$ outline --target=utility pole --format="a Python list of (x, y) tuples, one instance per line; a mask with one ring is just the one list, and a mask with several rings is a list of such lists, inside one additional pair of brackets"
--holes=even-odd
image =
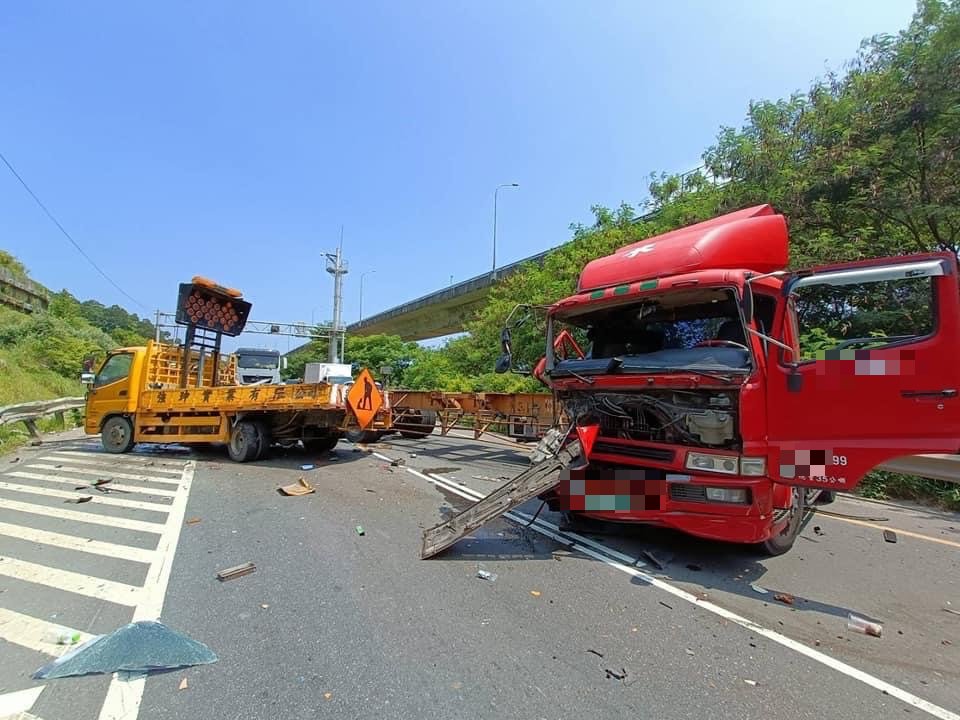
[(333, 325), (329, 340), (328, 353), (328, 362), (339, 363), (342, 352), (341, 320), (342, 314), (342, 277), (348, 272), (347, 265), (342, 256), (343, 232), (343, 226), (341, 226), (339, 244), (335, 253), (326, 253), (327, 263), (326, 271), (334, 276)]

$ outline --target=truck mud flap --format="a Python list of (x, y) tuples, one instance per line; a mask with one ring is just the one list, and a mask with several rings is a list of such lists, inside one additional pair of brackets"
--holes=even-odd
[(432, 557), (453, 545), (460, 539), (479, 527), (521, 505), (557, 484), (557, 473), (562, 469), (579, 461), (581, 453), (579, 441), (573, 441), (554, 455), (544, 458), (486, 497), (442, 524), (424, 531), (421, 553), (421, 559)]

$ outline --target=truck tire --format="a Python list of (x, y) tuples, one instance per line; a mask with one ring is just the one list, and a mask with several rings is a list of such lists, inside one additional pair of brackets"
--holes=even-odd
[(346, 432), (346, 437), (350, 442), (366, 444), (376, 442), (380, 439), (381, 433), (377, 431), (367, 430), (356, 430)]
[(261, 438), (255, 423), (248, 421), (240, 421), (235, 426), (228, 445), (228, 454), (231, 460), (242, 463), (256, 459), (260, 452)]
[(101, 443), (104, 450), (109, 453), (120, 454), (129, 452), (134, 445), (133, 425), (128, 418), (121, 416), (114, 416), (107, 419), (101, 428)]
[(802, 489), (794, 488), (792, 495), (792, 502), (790, 519), (777, 535), (772, 536), (759, 545), (762, 552), (769, 556), (776, 556), (784, 554), (792, 548), (801, 528), (806, 510), (805, 493)]
[(399, 423), (395, 426), (399, 431), (401, 436), (405, 438), (423, 438), (433, 433), (436, 425), (436, 412), (431, 410), (420, 411), (420, 416), (417, 423), (412, 420), (409, 422)]
[(258, 442), (258, 450), (256, 455), (252, 460), (259, 460), (269, 455), (269, 452), (272, 444), (272, 440), (270, 430), (265, 422), (253, 422), (257, 432)]
[(340, 439), (339, 435), (334, 435), (330, 437), (310, 439), (303, 441), (305, 449), (310, 452), (320, 453), (330, 451), (334, 449)]

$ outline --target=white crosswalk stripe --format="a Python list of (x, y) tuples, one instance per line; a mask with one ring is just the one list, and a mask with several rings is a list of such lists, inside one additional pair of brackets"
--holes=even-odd
[(154, 503), (107, 496), (96, 490), (84, 492), (62, 490), (33, 485), (25, 485), (0, 481), (0, 490), (6, 490), (19, 493), (37, 495), (68, 500), (75, 500), (85, 497), (90, 497), (89, 502), (93, 505), (102, 505), (144, 510), (164, 512), (169, 508), (169, 504)]
[[(59, 470), (73, 474), (87, 475), (94, 476), (101, 478), (105, 475), (104, 471), (77, 467), (68, 468), (64, 465), (58, 468), (56, 464), (33, 463), (26, 466), (27, 468), (49, 470)], [(110, 471), (110, 477), (131, 480), (138, 480), (177, 485), (180, 480), (171, 478), (159, 477), (147, 474), (134, 474), (115, 471)]]
[[(80, 643), (116, 628), (96, 625), (104, 612), (110, 617), (127, 617), (123, 622), (159, 618), (192, 484), (194, 463), (187, 459), (105, 454), (85, 443), (38, 452), (26, 461), (0, 470), (0, 577), (6, 587), (15, 591), (0, 593), (0, 640), (54, 658), (73, 647), (54, 642), (59, 632), (78, 633)], [(126, 682), (113, 677), (103, 703), (100, 718), (136, 717), (144, 679), (131, 678)], [(44, 660), (17, 670), (22, 675), (30, 675)], [(91, 500), (74, 506), (59, 502), (89, 496)], [(102, 478), (106, 493), (90, 486)], [(56, 607), (56, 613), (48, 617), (40, 607)], [(105, 610), (90, 611), (90, 602)], [(37, 597), (48, 599), (37, 605)]]
[[(7, 476), (18, 478), (40, 480), (68, 485), (75, 487), (83, 485), (89, 486), (97, 481), (86, 477), (74, 478), (58, 474), (37, 473), (25, 471), (12, 471)], [(115, 483), (111, 480), (108, 488), (126, 492), (170, 498), (176, 497), (178, 491), (167, 488), (158, 489), (151, 488), (141, 485), (132, 485)]]

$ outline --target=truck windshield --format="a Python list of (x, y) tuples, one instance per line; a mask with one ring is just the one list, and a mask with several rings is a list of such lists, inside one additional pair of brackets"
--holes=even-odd
[[(600, 374), (613, 371), (622, 372), (653, 372), (692, 369), (719, 372), (747, 371), (750, 366), (750, 352), (734, 291), (722, 288), (698, 288), (649, 296), (637, 301), (599, 309), (581, 309), (555, 318), (561, 323), (568, 325), (589, 344), (586, 358), (579, 360), (563, 360), (556, 364), (555, 373)], [(608, 362), (616, 357), (617, 363)]]
[(264, 369), (268, 370), (277, 369), (279, 365), (279, 356), (263, 355), (238, 355), (238, 366), (243, 368), (258, 369)]

